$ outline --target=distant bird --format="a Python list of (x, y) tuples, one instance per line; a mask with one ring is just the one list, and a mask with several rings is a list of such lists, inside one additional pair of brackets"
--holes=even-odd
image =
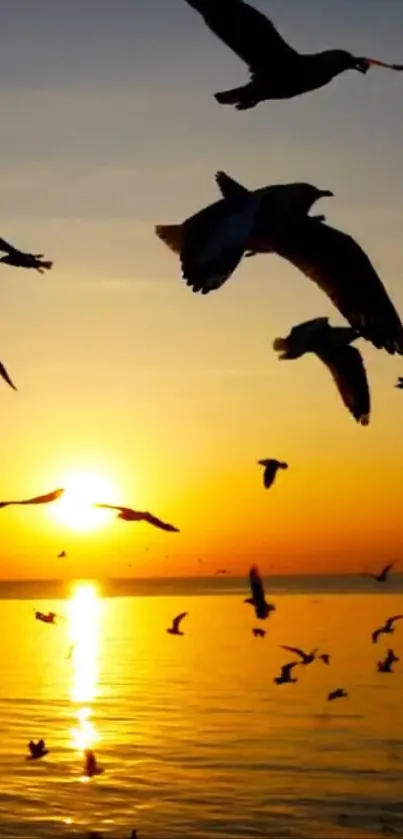
[(288, 469), (288, 464), (274, 459), (263, 459), (258, 461), (258, 464), (264, 467), (263, 480), (264, 486), (267, 490), (271, 487), (275, 480), (277, 473), (279, 469), (285, 470)]
[(261, 637), (261, 638), (265, 637), (266, 633), (267, 632), (263, 629), (259, 628), (254, 628), (253, 627), (252, 632), (255, 637)]
[(77, 646), (77, 643), (75, 642), (70, 645), (67, 656), (66, 657), (67, 660), (71, 660), (73, 653)]
[(291, 652), (297, 655), (301, 658), (300, 665), (308, 665), (314, 662), (318, 648), (313, 649), (310, 653), (306, 653), (301, 649), (289, 646), (280, 645), (282, 649), (287, 650), (285, 651)]
[(172, 626), (166, 630), (168, 634), (175, 635), (185, 635), (179, 628), (181, 621), (187, 616), (188, 612), (184, 612), (179, 614), (174, 618), (172, 622)]
[(395, 561), (386, 565), (381, 571), (378, 575), (369, 573), (364, 573), (363, 576), (370, 577), (376, 581), (380, 583), (386, 582), (389, 576), (389, 573), (396, 563), (396, 559)]
[(397, 383), (396, 383), (395, 387), (399, 389), (403, 389), (403, 377), (398, 377)]
[(65, 558), (67, 557), (67, 553), (63, 550), (58, 554), (58, 558)]
[(178, 528), (164, 522), (150, 513), (137, 511), (126, 507), (100, 503), (93, 505), (97, 508), (114, 510), (119, 511), (117, 518), (127, 521), (136, 521), (134, 522), (144, 521), (153, 526), (162, 530), (172, 532), (179, 532)]
[(64, 493), (65, 489), (58, 489), (46, 495), (39, 496), (25, 500), (17, 501), (4, 501), (0, 502), (0, 508), (12, 505), (35, 505), (46, 504), (54, 501), (60, 498), (63, 493)]
[(222, 576), (227, 574), (228, 573), (226, 569), (219, 569), (215, 571), (215, 576)]
[(272, 604), (267, 603), (264, 590), (263, 582), (258, 569), (256, 565), (253, 565), (250, 570), (249, 575), (250, 585), (252, 593), (252, 597), (245, 599), (244, 602), (253, 606), (255, 610), (256, 617), (261, 620), (266, 620), (271, 611), (275, 611), (276, 607)]
[(15, 386), (8, 373), (7, 370), (4, 365), (0, 362), (0, 375), (3, 379), (13, 390), (17, 391), (17, 387)]
[(0, 263), (4, 263), (15, 267), (30, 268), (34, 269), (41, 273), (51, 269), (54, 262), (42, 260), (43, 254), (37, 254), (25, 253), (19, 250), (5, 240), (0, 238), (0, 252), (5, 252), (8, 254), (0, 258)]
[(397, 615), (387, 619), (386, 623), (380, 628), (376, 630), (372, 633), (372, 641), (374, 644), (377, 643), (378, 639), (381, 634), (391, 634), (395, 632), (394, 622), (403, 618), (403, 615)]
[(40, 611), (35, 611), (35, 619), (41, 622), (49, 624), (55, 624), (57, 617), (58, 617), (56, 613), (50, 612), (46, 614)]
[(322, 660), (324, 664), (329, 665), (330, 663), (330, 655), (326, 653), (323, 653), (317, 656), (318, 661), (319, 660)]
[(265, 15), (242, 0), (185, 0), (189, 5), (200, 13), (209, 29), (247, 64), (251, 79), (246, 85), (214, 94), (216, 100), (222, 105), (234, 105), (237, 110), (247, 110), (264, 101), (292, 98), (323, 87), (340, 74), (348, 70), (356, 70), (365, 75), (372, 65), (395, 70), (403, 70), (403, 65), (385, 63), (372, 59), (354, 56), (345, 50), (328, 50), (319, 53), (307, 54), (299, 53), (286, 43), (273, 24)]
[(88, 749), (84, 750), (84, 772), (87, 777), (93, 777), (96, 775), (102, 774), (104, 772), (103, 768), (98, 765), (97, 760), (93, 751)]
[(317, 318), (294, 327), (286, 338), (277, 338), (273, 344), (273, 348), (280, 353), (280, 360), (297, 359), (308, 353), (314, 353), (325, 364), (334, 380), (344, 404), (358, 423), (368, 426), (370, 414), (370, 395), (366, 373), (361, 355), (357, 349), (348, 345), (360, 336), (351, 327), (333, 327), (329, 325), (328, 318)]
[(348, 693), (343, 688), (339, 688), (339, 689), (334, 690), (329, 693), (327, 699), (327, 701), (333, 701), (340, 698), (346, 698), (348, 697)]
[(296, 678), (292, 677), (292, 672), (293, 668), (299, 664), (298, 662), (292, 662), (282, 666), (281, 671), (279, 676), (274, 678), (273, 680), (277, 685), (288, 683), (294, 683), (298, 681)]
[(31, 754), (25, 759), (30, 760), (36, 760), (41, 758), (50, 752), (46, 747), (44, 739), (42, 739), (36, 743), (31, 740), (28, 744), (28, 748)]
[(379, 672), (383, 672), (392, 673), (394, 672), (392, 668), (394, 663), (399, 662), (399, 657), (395, 655), (394, 651), (392, 649), (388, 649), (386, 656), (382, 660), (377, 663), (377, 668)]

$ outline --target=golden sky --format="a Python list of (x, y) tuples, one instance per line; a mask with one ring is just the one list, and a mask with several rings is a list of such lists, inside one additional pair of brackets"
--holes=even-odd
[[(1, 577), (55, 577), (61, 573), (159, 575), (205, 573), (222, 566), (242, 573), (252, 559), (276, 573), (362, 570), (400, 554), (403, 394), (392, 388), (403, 362), (360, 341), (372, 390), (372, 419), (369, 428), (357, 427), (343, 406), (328, 373), (313, 356), (281, 365), (271, 347), (273, 339), (304, 319), (327, 314), (335, 325), (342, 321), (326, 297), (296, 270), (272, 255), (245, 261), (222, 290), (200, 299), (181, 282), (178, 261), (154, 235), (154, 224), (180, 221), (217, 197), (213, 174), (221, 167), (250, 187), (304, 179), (336, 194), (320, 206), (330, 222), (352, 234), (367, 251), (398, 308), (403, 314), (403, 270), (402, 75), (380, 71), (346, 75), (324, 90), (291, 102), (266, 104), (244, 115), (217, 105), (211, 94), (245, 78), (244, 66), (210, 35), (185, 3), (150, 0), (139, 8), (126, 0), (99, 0), (96, 20), (75, 0), (67, 8), (37, 0), (33, 16), (29, 0), (16, 0), (0, 34), (0, 179), (1, 183), (0, 234), (26, 250), (41, 251), (56, 264), (47, 277), (1, 266), (0, 356), (20, 392), (0, 386), (1, 438), (0, 497), (24, 498), (66, 485), (71, 509), (61, 518), (55, 507), (1, 509)], [(394, 0), (353, 4), (348, 0), (261, 0), (255, 4), (272, 16), (283, 32), (301, 51), (335, 46), (393, 61), (402, 60), (403, 8)], [(73, 499), (81, 494), (85, 502), (108, 501), (150, 511), (181, 528), (178, 535), (101, 516), (95, 529), (77, 530), (87, 524)], [(257, 459), (274, 456), (290, 463), (271, 491), (263, 491)], [(70, 554), (64, 566), (55, 556), (63, 548)]]

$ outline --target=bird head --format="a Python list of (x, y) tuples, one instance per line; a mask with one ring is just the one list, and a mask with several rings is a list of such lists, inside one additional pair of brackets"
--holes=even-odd
[[(287, 338), (278, 337), (274, 341), (272, 346), (275, 351), (279, 353), (279, 359), (281, 360), (288, 359), (293, 357), (289, 352), (289, 350)], [(262, 461), (260, 462), (263, 465)]]

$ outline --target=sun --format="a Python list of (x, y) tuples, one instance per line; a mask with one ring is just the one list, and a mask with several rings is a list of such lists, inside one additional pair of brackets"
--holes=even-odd
[(61, 478), (60, 486), (64, 487), (65, 491), (58, 502), (53, 505), (53, 512), (57, 522), (76, 531), (90, 531), (100, 528), (110, 521), (110, 511), (94, 508), (94, 503), (116, 503), (117, 496), (114, 485), (105, 477), (94, 472), (86, 471), (75, 471)]

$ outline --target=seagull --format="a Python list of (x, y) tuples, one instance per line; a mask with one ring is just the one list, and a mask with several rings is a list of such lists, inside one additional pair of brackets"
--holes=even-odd
[(403, 618), (403, 615), (397, 615), (387, 619), (386, 623), (380, 628), (376, 630), (372, 633), (372, 641), (374, 644), (377, 643), (378, 639), (381, 634), (391, 634), (395, 632), (395, 627), (393, 626), (394, 622)]
[(344, 403), (357, 422), (365, 426), (369, 424), (370, 410), (370, 396), (366, 372), (361, 355), (358, 350), (348, 345), (353, 341), (360, 337), (351, 327), (331, 327), (327, 318), (317, 318), (294, 327), (286, 338), (277, 338), (273, 344), (273, 348), (280, 353), (280, 360), (296, 359), (310, 352), (316, 354), (321, 361), (326, 365), (334, 380)]
[(310, 653), (306, 653), (301, 649), (284, 645), (280, 645), (282, 649), (287, 650), (285, 651), (291, 652), (297, 655), (301, 658), (300, 665), (308, 665), (314, 661), (316, 657), (316, 653), (318, 652), (318, 648), (313, 649)]
[(379, 672), (383, 672), (392, 673), (394, 672), (392, 668), (394, 663), (399, 662), (399, 657), (395, 655), (394, 651), (392, 649), (388, 649), (387, 654), (384, 659), (377, 663), (377, 668)]
[(67, 553), (63, 550), (58, 554), (58, 558), (65, 558), (67, 557)]
[(181, 621), (187, 616), (188, 612), (184, 612), (179, 614), (174, 618), (172, 622), (172, 626), (166, 630), (168, 634), (175, 635), (185, 635), (179, 628)]
[(381, 571), (378, 575), (374, 574), (366, 573), (362, 576), (370, 577), (376, 581), (382, 583), (386, 582), (389, 576), (389, 573), (396, 563), (396, 560), (394, 562), (387, 564)]
[(64, 493), (65, 489), (58, 489), (54, 491), (45, 495), (39, 496), (25, 500), (15, 501), (4, 501), (0, 502), (0, 508), (12, 505), (35, 505), (46, 504), (54, 501), (60, 498), (63, 493)]
[(292, 662), (282, 666), (281, 671), (279, 676), (273, 679), (274, 682), (279, 685), (287, 683), (294, 683), (298, 681), (297, 679), (292, 677), (291, 672), (293, 668), (299, 664), (298, 662)]
[(0, 258), (0, 262), (16, 267), (20, 267), (29, 269), (31, 268), (36, 270), (40, 273), (44, 273), (46, 270), (50, 270), (54, 262), (42, 260), (43, 254), (35, 254), (25, 253), (19, 250), (5, 240), (0, 237), (0, 252), (5, 252), (7, 255)]
[(84, 772), (87, 777), (93, 777), (97, 775), (104, 773), (104, 769), (98, 765), (94, 752), (88, 749), (84, 749)]
[(332, 701), (341, 698), (346, 698), (348, 697), (348, 693), (343, 688), (339, 688), (339, 689), (334, 690), (329, 693), (327, 699), (327, 701)]
[(31, 740), (28, 744), (28, 748), (31, 754), (25, 759), (29, 760), (33, 760), (40, 759), (50, 752), (45, 745), (45, 741), (42, 739), (36, 743)]
[(8, 373), (7, 370), (4, 365), (0, 362), (0, 375), (3, 379), (13, 390), (17, 391), (17, 387), (15, 386)]
[(254, 637), (261, 637), (261, 638), (265, 637), (266, 633), (266, 631), (260, 628), (253, 628), (252, 631)]
[(252, 597), (245, 599), (244, 602), (253, 606), (255, 610), (256, 617), (261, 620), (267, 619), (271, 611), (275, 611), (276, 607), (272, 604), (266, 602), (263, 582), (258, 569), (256, 565), (253, 565), (250, 570), (249, 575), (250, 585), (252, 593)]
[(288, 464), (284, 462), (279, 461), (275, 459), (263, 459), (258, 461), (258, 464), (264, 466), (263, 480), (264, 486), (267, 490), (271, 487), (275, 480), (278, 470), (281, 469), (285, 470), (288, 469)]
[(396, 383), (395, 387), (399, 389), (403, 389), (403, 377), (398, 377), (397, 383)]
[(117, 518), (127, 521), (144, 521), (153, 526), (162, 530), (172, 532), (179, 532), (178, 528), (164, 522), (150, 513), (137, 511), (126, 507), (101, 503), (97, 503), (93, 505), (97, 508), (115, 510), (119, 512)]
[(52, 612), (48, 612), (48, 614), (46, 614), (40, 611), (35, 611), (35, 619), (41, 622), (49, 624), (55, 624), (56, 620), (58, 616), (57, 614)]
[(327, 50), (323, 52), (308, 54), (299, 53), (284, 40), (270, 20), (262, 13), (243, 0), (186, 0), (189, 6), (199, 12), (209, 29), (235, 53), (249, 67), (250, 81), (243, 86), (213, 94), (218, 103), (224, 105), (234, 105), (237, 110), (247, 110), (264, 101), (292, 98), (323, 87), (340, 74), (349, 70), (356, 70), (365, 75), (372, 65), (395, 70), (403, 70), (403, 65), (386, 63), (363, 57), (356, 57), (344, 50)]

